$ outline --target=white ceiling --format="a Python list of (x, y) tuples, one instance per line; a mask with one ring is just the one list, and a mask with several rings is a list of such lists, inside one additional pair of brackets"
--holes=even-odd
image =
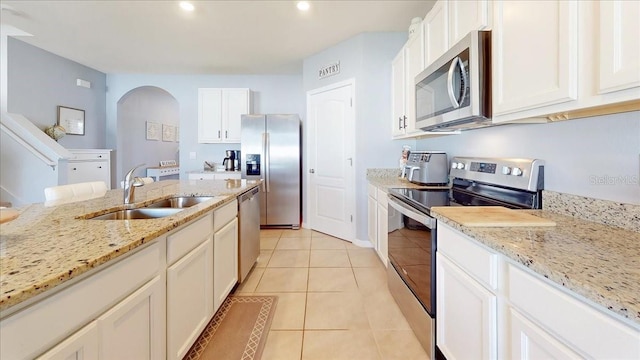
[(306, 14), (296, 9), (296, 1), (235, 0), (231, 1), (192, 1), (196, 8), (191, 14), (179, 10), (178, 1), (122, 1), (118, 0), (98, 1), (2, 1), (1, 23), (14, 26), (33, 35), (19, 39), (40, 48), (106, 73), (207, 74), (301, 74), (303, 59), (360, 33), (375, 31), (407, 31), (413, 17), (424, 17), (435, 1), (407, 1), (399, 0), (381, 1), (311, 1), (311, 8)]

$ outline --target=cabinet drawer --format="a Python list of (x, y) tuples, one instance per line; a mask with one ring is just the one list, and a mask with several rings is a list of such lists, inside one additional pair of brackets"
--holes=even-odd
[(97, 160), (109, 160), (110, 156), (109, 157), (109, 152), (83, 152), (77, 153), (73, 152), (74, 156), (76, 157), (69, 160), (72, 161), (76, 161)]
[(379, 205), (384, 207), (387, 208), (388, 204), (388, 194), (382, 190), (381, 189), (377, 189), (377, 201)]
[(640, 359), (640, 329), (633, 328), (559, 289), (555, 285), (509, 263), (508, 268), (508, 293), (511, 303), (529, 317), (570, 345), (592, 358), (631, 359)]
[(185, 228), (172, 234), (167, 237), (167, 264), (169, 266), (195, 248), (200, 244), (208, 239), (213, 230), (213, 218), (212, 213), (208, 213)]
[(498, 255), (482, 247), (474, 241), (459, 233), (447, 226), (439, 222), (437, 230), (438, 247), (438, 251), (446, 256), (486, 286), (492, 289), (497, 289), (497, 269)]
[(232, 202), (214, 211), (214, 232), (216, 232), (223, 227), (237, 216), (238, 206), (237, 200), (233, 200)]
[(33, 358), (45, 350), (58, 343), (92, 320), (98, 315), (132, 293), (159, 272), (161, 257), (160, 244), (156, 242), (144, 249), (49, 297), (23, 310), (0, 321), (0, 359), (18, 359)]
[(215, 178), (215, 174), (211, 173), (189, 173), (188, 176), (189, 180), (214, 180)]
[(368, 196), (373, 197), (371, 198), (376, 199), (377, 193), (377, 187), (369, 183), (368, 182), (367, 188), (368, 192)]

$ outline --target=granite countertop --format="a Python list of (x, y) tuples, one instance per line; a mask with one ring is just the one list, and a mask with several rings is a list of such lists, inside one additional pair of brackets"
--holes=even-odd
[(216, 208), (232, 201), (240, 194), (259, 185), (260, 181), (234, 180), (165, 180), (144, 185), (135, 189), (135, 207), (146, 205), (156, 200), (176, 196), (215, 196), (215, 199), (185, 209), (174, 215), (162, 218), (141, 220), (86, 220), (87, 217), (123, 209), (123, 189), (111, 190), (100, 198), (56, 206), (46, 206), (42, 202), (19, 209), (20, 215), (17, 219), (0, 226), (0, 312), (4, 311), (126, 253)]
[(544, 210), (519, 210), (557, 222), (555, 227), (465, 227), (440, 214), (435, 210), (431, 212), (434, 217), (502, 254), (515, 262), (525, 266), (555, 283), (640, 325), (640, 233), (568, 216)]

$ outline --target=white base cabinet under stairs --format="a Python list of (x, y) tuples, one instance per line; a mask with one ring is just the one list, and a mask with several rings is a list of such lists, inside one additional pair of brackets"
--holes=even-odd
[(237, 283), (238, 275), (238, 201), (234, 200), (166, 234), (106, 265), (70, 281), (52, 295), (43, 294), (29, 305), (0, 319), (0, 359), (6, 359), (126, 359), (147, 360), (166, 359), (182, 359)]

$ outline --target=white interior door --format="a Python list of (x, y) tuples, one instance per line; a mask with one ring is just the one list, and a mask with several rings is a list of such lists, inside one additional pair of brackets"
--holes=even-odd
[(312, 229), (353, 242), (355, 234), (354, 136), (355, 130), (355, 117), (353, 103), (353, 81), (351, 80), (308, 92), (307, 99), (308, 122), (307, 135), (307, 149), (308, 159), (306, 168), (308, 183), (308, 207), (309, 225)]

